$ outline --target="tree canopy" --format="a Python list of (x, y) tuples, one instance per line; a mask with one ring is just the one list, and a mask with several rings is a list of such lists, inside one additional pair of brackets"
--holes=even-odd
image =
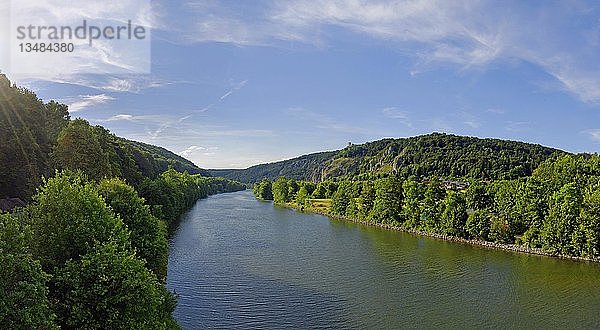
[[(316, 183), (293, 180), (299, 186), (311, 185), (315, 187), (312, 195), (307, 197), (302, 188), (297, 194), (295, 200), (288, 196), (290, 180), (280, 177), (273, 183), (273, 196), (276, 203), (285, 203), (334, 215), (380, 224), (393, 225), (401, 228), (446, 236), (522, 245), (531, 248), (540, 248), (551, 254), (600, 258), (600, 155), (567, 155), (544, 161), (530, 176), (512, 179), (492, 180), (472, 180), (461, 182), (417, 179), (415, 175), (405, 179), (398, 173), (388, 173), (380, 177), (346, 176), (326, 180)], [(265, 178), (259, 185), (268, 186), (271, 182)]]

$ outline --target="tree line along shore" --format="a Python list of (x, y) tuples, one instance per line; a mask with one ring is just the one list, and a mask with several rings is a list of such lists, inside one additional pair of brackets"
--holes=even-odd
[(491, 180), (471, 179), (460, 181), (425, 180), (412, 176), (406, 178), (394, 173), (326, 180), (317, 183), (280, 177), (274, 180), (264, 179), (253, 186), (255, 197), (265, 200), (272, 200), (278, 204), (372, 225), (445, 239), (522, 252), (582, 260), (600, 261), (600, 157), (596, 155), (572, 155), (568, 154), (549, 158), (538, 166), (530, 176), (507, 180)]

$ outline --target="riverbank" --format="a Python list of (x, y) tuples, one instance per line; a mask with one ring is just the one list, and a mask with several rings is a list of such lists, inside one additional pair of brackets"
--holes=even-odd
[(441, 234), (428, 232), (405, 228), (388, 224), (377, 223), (341, 216), (330, 214), (330, 213), (288, 203), (283, 204), (274, 204), (276, 205), (296, 210), (298, 212), (318, 214), (332, 218), (369, 226), (382, 228), (384, 229), (408, 233), (417, 236), (427, 237), (447, 241), (484, 247), (490, 249), (503, 250), (518, 253), (543, 256), (553, 258), (600, 263), (600, 258), (590, 258), (549, 253), (540, 248), (531, 248), (516, 244), (502, 243), (463, 238)]

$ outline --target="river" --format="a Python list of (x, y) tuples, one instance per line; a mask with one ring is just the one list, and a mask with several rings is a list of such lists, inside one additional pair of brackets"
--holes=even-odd
[(480, 247), (416, 236), (342, 221), (274, 206), (270, 203), (256, 200), (250, 191), (215, 195), (200, 201), (183, 217), (170, 242), (167, 287), (180, 295), (174, 315), (184, 329), (311, 328), (383, 329), (399, 328), (600, 328), (600, 265), (487, 249)]

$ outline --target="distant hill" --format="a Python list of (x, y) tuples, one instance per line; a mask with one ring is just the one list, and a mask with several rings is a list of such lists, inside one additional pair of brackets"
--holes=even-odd
[(321, 169), (326, 162), (336, 155), (337, 151), (323, 152), (310, 154), (287, 160), (265, 164), (258, 165), (245, 169), (231, 169), (207, 170), (211, 175), (224, 177), (229, 179), (247, 183), (256, 182), (266, 177), (272, 179), (280, 176), (284, 176), (288, 178), (310, 180), (317, 181), (321, 176)]
[(535, 144), (497, 139), (470, 137), (439, 133), (434, 133), (426, 135), (396, 139), (385, 139), (358, 145), (351, 145), (339, 151), (325, 152), (306, 155), (283, 161), (253, 166), (243, 170), (208, 170), (213, 175), (245, 182), (255, 182), (265, 178), (273, 179), (279, 176), (296, 179), (315, 181), (334, 178), (353, 176), (374, 176), (394, 172), (406, 177), (413, 175), (422, 178), (475, 178), (495, 180), (500, 179), (512, 179), (530, 175), (539, 164), (550, 157), (566, 154), (564, 151)]
[(122, 138), (118, 138), (140, 154), (151, 158), (155, 164), (156, 170), (161, 173), (169, 167), (167, 166), (171, 166), (176, 170), (180, 172), (186, 171), (191, 174), (199, 174), (205, 176), (211, 176), (209, 172), (196, 166), (194, 163), (164, 148), (136, 141), (129, 140)]

